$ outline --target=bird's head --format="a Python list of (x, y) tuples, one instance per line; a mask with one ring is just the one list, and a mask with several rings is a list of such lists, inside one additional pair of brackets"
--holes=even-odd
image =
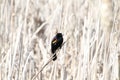
[(63, 36), (62, 33), (57, 33), (56, 37), (57, 36), (58, 37), (62, 37)]

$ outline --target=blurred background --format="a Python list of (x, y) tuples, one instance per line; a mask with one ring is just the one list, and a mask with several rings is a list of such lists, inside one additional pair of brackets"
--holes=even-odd
[(51, 41), (54, 36), (59, 32), (63, 33), (64, 37), (64, 42), (67, 41), (64, 45), (57, 53), (57, 61), (51, 61), (34, 80), (120, 80), (120, 0), (0, 0), (0, 80), (32, 80), (33, 78), (41, 69), (48, 61), (52, 55), (51, 54)]

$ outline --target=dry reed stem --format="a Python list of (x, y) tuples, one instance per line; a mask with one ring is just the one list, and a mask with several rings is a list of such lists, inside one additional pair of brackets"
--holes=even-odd
[[(57, 52), (53, 54), (47, 62), (48, 63), (45, 63), (38, 73), (32, 78), (32, 80), (36, 80), (35, 79), (38, 75), (39, 74), (40, 74), (47, 65), (54, 59), (54, 55), (56, 55), (56, 54), (59, 50), (61, 48), (58, 48)], [(66, 42), (67, 40), (68, 42), (69, 38), (61, 45), (63, 46)], [(58, 54), (57, 55), (58, 57)]]
[(55, 54), (46, 62), (48, 63), (45, 63), (45, 64), (41, 69), (32, 79), (32, 80), (36, 80), (35, 79), (42, 71), (53, 59)]

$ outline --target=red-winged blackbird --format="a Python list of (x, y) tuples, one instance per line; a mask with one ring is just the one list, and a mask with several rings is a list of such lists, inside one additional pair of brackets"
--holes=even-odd
[[(57, 33), (55, 37), (53, 39), (51, 43), (51, 52), (54, 54), (58, 48), (61, 48), (62, 46), (63, 41), (63, 37), (62, 33)], [(56, 54), (55, 54), (53, 60), (54, 62), (57, 58)]]

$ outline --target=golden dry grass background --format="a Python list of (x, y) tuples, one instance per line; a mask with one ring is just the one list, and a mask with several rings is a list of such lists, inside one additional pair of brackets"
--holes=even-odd
[(53, 61), (48, 64), (43, 70), (34, 80), (120, 80), (120, 0), (0, 0), (0, 80), (31, 80), (39, 71), (45, 63), (49, 60), (51, 56), (50, 47), (51, 41), (54, 35), (58, 32), (62, 32), (64, 36), (64, 41), (66, 41), (62, 49), (58, 51), (58, 55), (57, 60), (53, 62)]

